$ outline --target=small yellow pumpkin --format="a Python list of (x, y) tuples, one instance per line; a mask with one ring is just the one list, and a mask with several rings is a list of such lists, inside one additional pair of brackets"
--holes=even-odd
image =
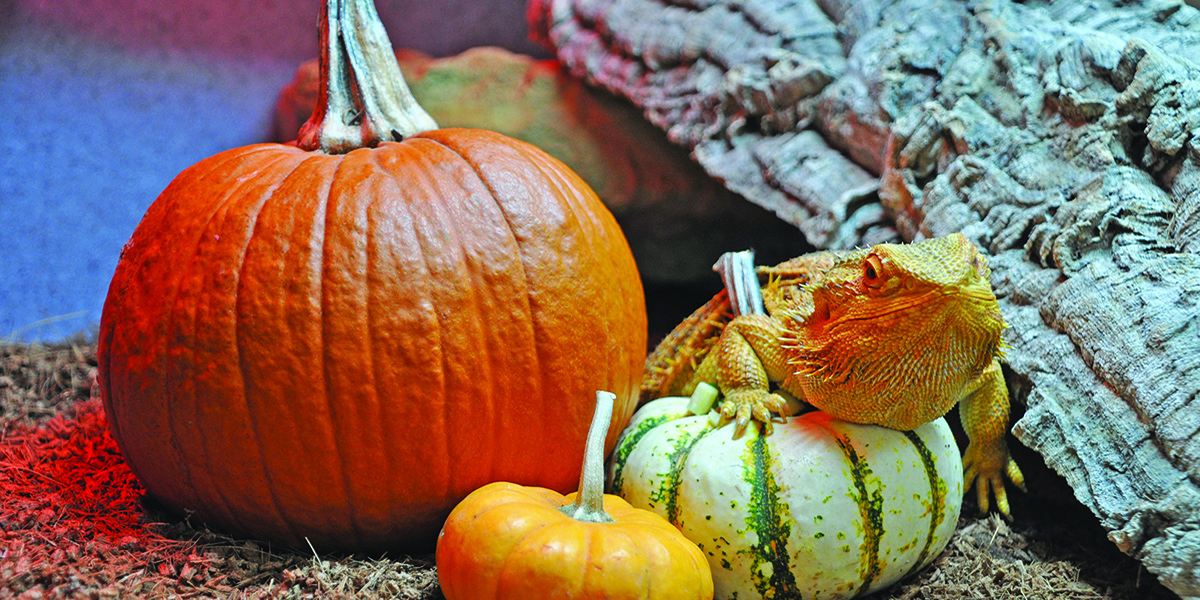
[(626, 498), (633, 506), (653, 510), (670, 520), (706, 553), (712, 570), (717, 598), (848, 598), (882, 589), (925, 566), (943, 550), (954, 531), (960, 510), (963, 484), (961, 458), (951, 430), (943, 418), (906, 432), (842, 421), (816, 410), (775, 425), (773, 434), (762, 435), (756, 424), (735, 440), (733, 427), (715, 427), (718, 413), (708, 411), (718, 392), (704, 384), (691, 398), (671, 397), (654, 400), (639, 409), (619, 440), (610, 465), (611, 491)]
[(436, 554), (439, 583), (447, 600), (566, 598), (577, 599), (712, 599), (713, 585), (710, 568), (699, 548), (657, 513), (634, 508), (618, 496), (604, 495), (604, 440), (612, 417), (614, 394), (598, 392), (596, 411), (588, 434), (579, 491), (565, 496), (548, 489), (499, 482), (480, 487), (454, 508), (439, 535)]

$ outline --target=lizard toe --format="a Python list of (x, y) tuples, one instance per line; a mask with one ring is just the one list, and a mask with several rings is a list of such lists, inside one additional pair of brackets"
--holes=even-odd
[(769, 428), (772, 419), (771, 412), (763, 405), (753, 406), (751, 411), (754, 419), (763, 423)]
[(1026, 488), (1023, 474), (1015, 461), (1010, 458), (1006, 468), (1006, 477), (1023, 492), (1027, 491)]
[(747, 405), (741, 405), (737, 407), (737, 411), (734, 439), (738, 438), (742, 436), (752, 419), (752, 408)]
[(986, 515), (989, 510), (989, 497), (994, 497), (995, 501), (996, 509), (1006, 520), (1012, 521), (1006, 489), (1003, 481), (999, 478), (987, 478), (981, 477), (978, 482), (977, 489), (980, 499), (980, 509), (981, 515)]
[(1008, 454), (1007, 449), (993, 444), (978, 444), (972, 443), (963, 455), (964, 484), (968, 489), (973, 486), (975, 490), (980, 514), (986, 514), (991, 510), (993, 498), (996, 510), (1006, 519), (1011, 520), (1010, 508), (1005, 485), (1006, 478), (1019, 488), (1024, 490), (1024, 477), (1016, 463)]
[(772, 393), (765, 398), (762, 403), (762, 415), (761, 420), (766, 421), (770, 418), (770, 413), (782, 415), (787, 415), (793, 412), (785, 398), (778, 394)]

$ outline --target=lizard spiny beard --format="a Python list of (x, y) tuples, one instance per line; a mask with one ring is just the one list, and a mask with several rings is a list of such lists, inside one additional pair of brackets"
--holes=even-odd
[(843, 420), (881, 425), (906, 431), (943, 415), (960, 399), (965, 385), (980, 375), (993, 359), (1001, 356), (1001, 331), (1006, 327), (993, 294), (964, 289), (951, 294), (923, 294), (919, 302), (910, 297), (900, 305), (877, 312), (874, 318), (798, 318), (798, 314), (784, 318), (783, 346), (794, 369), (791, 378), (804, 391), (805, 401)]

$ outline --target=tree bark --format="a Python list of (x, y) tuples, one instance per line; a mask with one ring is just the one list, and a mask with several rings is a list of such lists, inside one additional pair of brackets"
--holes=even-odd
[(994, 285), (1008, 323), (1006, 370), (1027, 410), (1013, 431), (1071, 483), (1078, 498), (1096, 514), (1116, 545), (1139, 560), (1180, 596), (1200, 595), (1200, 161), (1200, 13), (1176, 0), (1045, 2), (918, 0), (533, 0), (529, 12), (535, 32), (575, 75), (627, 98), (726, 186), (793, 224), (818, 248), (839, 248), (963, 232), (990, 256)]

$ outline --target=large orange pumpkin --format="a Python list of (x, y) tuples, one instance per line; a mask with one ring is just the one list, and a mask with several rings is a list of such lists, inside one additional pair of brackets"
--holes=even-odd
[(586, 438), (594, 389), (614, 389), (619, 399), (607, 446), (611, 447), (633, 411), (646, 341), (645, 308), (633, 256), (615, 221), (587, 185), (564, 165), (530, 145), (482, 130), (439, 130), (409, 98), (371, 0), (329, 0), (322, 17), (322, 100), (297, 145), (261, 144), (226, 151), (186, 169), (153, 203), (122, 253), (103, 311), (99, 341), (101, 392), (115, 437), (131, 467), (149, 492), (169, 506), (223, 530), (285, 544), (351, 550), (431, 548), (444, 518), (467, 493), (491, 481), (504, 480), (568, 491), (577, 483), (581, 468), (574, 451)]

